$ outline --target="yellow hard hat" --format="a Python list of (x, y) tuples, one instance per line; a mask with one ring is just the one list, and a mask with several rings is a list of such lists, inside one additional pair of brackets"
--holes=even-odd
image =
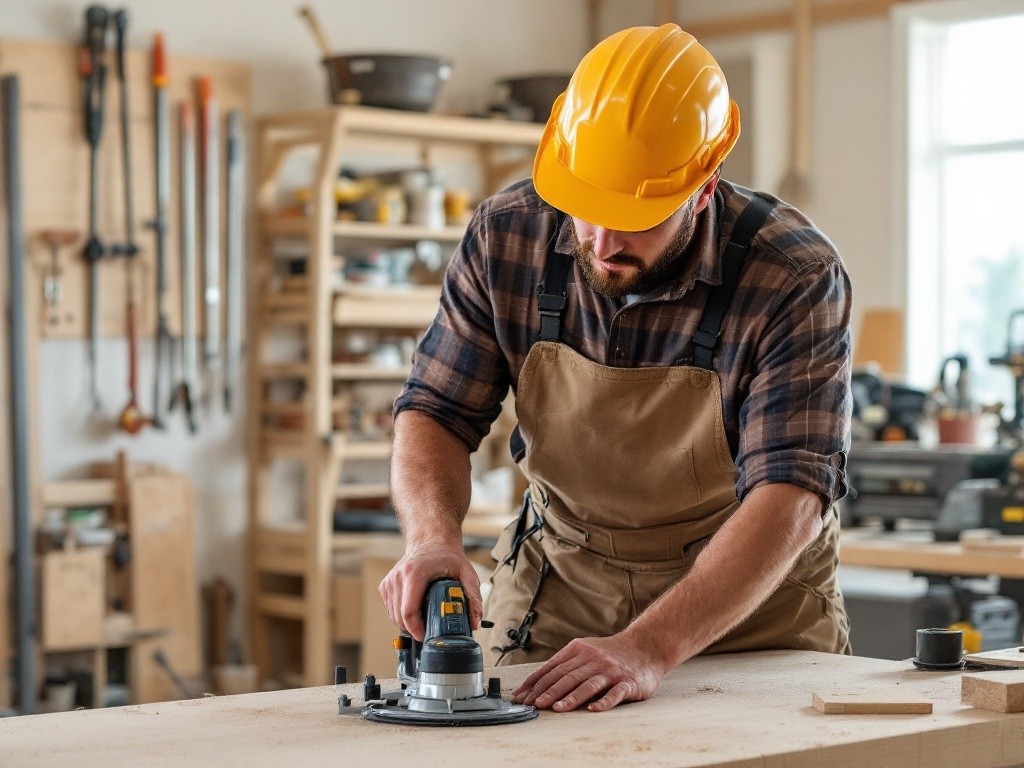
[(555, 101), (535, 157), (532, 180), (539, 195), (555, 208), (595, 225), (621, 231), (646, 230), (664, 221), (713, 176), (738, 139), (740, 130), (739, 107), (730, 98), (724, 74), (710, 53), (674, 23), (655, 27), (636, 27), (617, 32), (594, 47), (579, 64), (565, 92)]

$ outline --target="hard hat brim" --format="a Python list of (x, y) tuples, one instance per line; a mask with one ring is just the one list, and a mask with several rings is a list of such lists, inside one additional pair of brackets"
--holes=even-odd
[(704, 178), (699, 184), (670, 195), (654, 197), (640, 197), (602, 188), (580, 179), (559, 161), (549, 134), (546, 130), (535, 158), (533, 173), (533, 182), (538, 195), (546, 202), (562, 212), (593, 225), (618, 231), (633, 232), (646, 230), (661, 224), (689, 199), (689, 197), (708, 180)]

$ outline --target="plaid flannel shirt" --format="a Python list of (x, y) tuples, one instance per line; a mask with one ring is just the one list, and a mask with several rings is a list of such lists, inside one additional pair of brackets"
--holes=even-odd
[[(723, 417), (730, 449), (738, 469), (736, 488), (738, 499), (759, 485), (784, 481), (818, 493), (827, 507), (847, 492), (845, 465), (850, 423), (850, 282), (835, 246), (798, 210), (776, 199), (774, 210), (755, 238), (723, 326), (712, 364), (721, 382)], [(514, 392), (526, 357), (539, 332), (538, 292), (549, 248), (572, 253), (572, 222), (539, 198), (530, 182), (525, 180), (481, 203), (447, 269), (439, 312), (418, 346), (412, 372), (394, 407), (395, 415), (410, 408), (429, 415), (475, 450), (497, 415), (510, 385)], [(751, 197), (750, 191), (722, 180), (713, 203), (700, 214), (689, 257), (676, 278), (628, 303), (602, 296), (588, 287), (576, 263), (569, 281), (561, 341), (598, 364), (621, 367), (683, 365), (692, 355), (692, 340), (712, 285), (721, 284), (721, 255), (735, 221)]]

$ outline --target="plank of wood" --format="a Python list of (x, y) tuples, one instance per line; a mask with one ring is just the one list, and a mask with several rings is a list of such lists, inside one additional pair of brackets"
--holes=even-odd
[(132, 653), (130, 683), (135, 701), (148, 702), (180, 698), (182, 694), (154, 659), (155, 651), (161, 650), (179, 676), (185, 679), (197, 677), (203, 672), (200, 642), (199, 591), (196, 574), (193, 494), (187, 479), (182, 475), (153, 474), (131, 477), (128, 482), (129, 516), (129, 539), (131, 547), (131, 600), (137, 628), (141, 630), (167, 629), (166, 635), (139, 643)]
[(103, 641), (105, 604), (105, 550), (93, 548), (69, 552), (51, 552), (42, 556), (40, 585), (41, 607), (41, 646), (44, 651), (53, 651), (92, 648)]
[[(394, 727), (336, 714), (339, 691), (361, 701), (361, 683), (321, 687), (50, 715), (4, 720), (4, 764), (37, 768), (73, 765), (83, 768), (138, 764), (143, 754), (147, 767), (236, 765), (243, 754), (247, 768), (299, 763), (305, 768), (334, 768), (343, 749), (345, 765), (396, 765), (408, 763), (410, 755), (436, 755), (438, 737), (458, 738), (458, 751), (465, 765), (621, 767), (630, 764), (674, 766), (678, 768), (812, 768), (823, 766), (842, 768), (993, 768), (1024, 763), (1020, 718), (962, 707), (958, 675), (923, 675), (906, 663), (811, 652), (780, 651), (693, 658), (668, 674), (652, 699), (601, 713), (541, 713), (538, 719), (523, 724), (442, 731), (430, 728)], [(851, 686), (897, 684), (928, 696), (935, 704), (932, 716), (825, 717), (808, 705), (808, 690), (828, 690), (839, 679)], [(499, 669), (503, 692), (511, 691), (536, 665), (524, 665)]]
[(932, 701), (914, 692), (894, 687), (873, 689), (860, 689), (817, 691), (812, 694), (812, 703), (815, 709), (825, 714), (930, 714), (933, 710)]
[(1024, 712), (1024, 670), (1014, 670), (968, 674), (961, 677), (961, 701), (974, 707), (994, 712), (1011, 713)]
[(398, 629), (390, 621), (378, 591), (378, 585), (396, 563), (397, 558), (368, 556), (363, 559), (361, 567), (362, 599), (360, 662), (363, 675), (372, 673), (381, 678), (392, 676), (397, 666), (396, 654), (392, 644), (393, 639), (398, 633)]
[(964, 658), (969, 663), (973, 662), (983, 664), (1011, 668), (1024, 669), (1024, 646), (969, 654), (965, 654)]
[(362, 634), (363, 596), (363, 588), (360, 572), (352, 573), (336, 573), (333, 578), (332, 597), (332, 638), (335, 643), (359, 643)]
[(847, 565), (858, 565), (954, 575), (997, 575), (1004, 578), (1024, 579), (1024, 559), (1013, 552), (967, 551), (961, 543), (947, 542), (921, 542), (900, 540), (897, 536), (872, 534), (865, 535), (857, 531), (848, 531), (841, 536), (840, 563)]
[(57, 507), (64, 508), (114, 505), (116, 498), (115, 481), (111, 479), (86, 479), (80, 480), (56, 481), (45, 483), (42, 488), (42, 504), (46, 507)]
[(961, 546), (965, 552), (982, 553), (1001, 555), (1009, 555), (1024, 556), (1024, 536), (1008, 535), (1002, 535), (996, 531), (989, 529), (975, 529), (962, 532), (959, 539)]
[[(715, 37), (725, 37), (783, 31), (792, 27), (794, 12), (784, 8), (752, 12), (681, 23), (684, 29), (701, 41)], [(833, 0), (829, 2), (818, 2), (813, 5), (813, 20), (815, 25), (826, 25), (853, 22), (885, 17), (893, 6), (918, 2), (923, 0)]]
[(855, 342), (853, 360), (854, 366), (860, 368), (874, 364), (878, 366), (883, 374), (893, 377), (902, 376), (904, 369), (904, 315), (902, 310), (886, 308), (868, 308), (863, 311)]

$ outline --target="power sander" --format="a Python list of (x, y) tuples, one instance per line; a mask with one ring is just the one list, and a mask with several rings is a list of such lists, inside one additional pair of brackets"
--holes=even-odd
[(339, 697), (339, 712), (343, 714), (360, 714), (367, 720), (394, 724), (447, 726), (507, 724), (531, 720), (538, 715), (536, 707), (517, 704), (501, 699), (501, 679), (493, 676), (484, 682), (482, 650), (472, 636), (469, 607), (462, 585), (457, 580), (443, 579), (431, 583), (426, 594), (424, 615), (425, 635), (421, 644), (405, 633), (394, 642), (398, 655), (397, 677), (401, 685), (399, 690), (382, 692), (373, 674), (364, 680), (364, 703), (361, 709), (353, 705), (347, 696)]

